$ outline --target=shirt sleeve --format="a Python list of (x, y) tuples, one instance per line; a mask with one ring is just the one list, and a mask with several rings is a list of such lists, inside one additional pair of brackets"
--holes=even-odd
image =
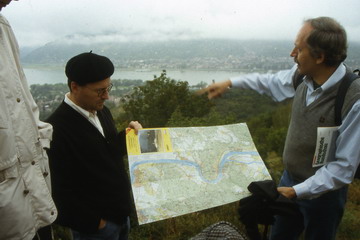
[(274, 74), (269, 73), (265, 74), (253, 73), (231, 78), (232, 86), (237, 88), (250, 89), (257, 91), (258, 93), (267, 95), (271, 97), (275, 101), (279, 102), (284, 100), (290, 98), (294, 97), (295, 91), (293, 84), (293, 77), (297, 69), (297, 65), (295, 65), (289, 70), (283, 70), (278, 72)]
[(314, 175), (303, 182), (294, 186), (294, 189), (298, 198), (315, 198), (326, 192), (338, 189), (352, 182), (355, 173), (359, 165), (360, 159), (360, 149), (358, 145), (360, 141), (360, 100), (358, 100), (344, 119), (343, 123), (339, 128), (339, 135), (336, 142), (336, 154), (335, 152), (336, 161), (331, 162), (318, 169)]

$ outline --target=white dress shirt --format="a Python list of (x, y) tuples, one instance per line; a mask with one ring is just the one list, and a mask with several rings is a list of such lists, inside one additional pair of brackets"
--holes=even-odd
[(68, 97), (69, 93), (66, 93), (65, 96), (64, 102), (67, 104), (82, 115), (83, 116), (98, 129), (100, 133), (104, 136), (104, 132), (98, 117), (97, 114), (96, 110), (95, 113), (90, 112), (77, 105)]

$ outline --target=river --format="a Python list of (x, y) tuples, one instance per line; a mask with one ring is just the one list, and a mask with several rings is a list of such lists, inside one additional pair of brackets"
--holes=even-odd
[[(195, 85), (201, 82), (210, 83), (214, 80), (215, 82), (221, 81), (233, 76), (237, 76), (243, 74), (243, 72), (229, 71), (212, 71), (182, 70), (184, 71), (176, 70), (167, 70), (167, 76), (172, 79), (186, 81), (191, 85)], [(64, 69), (58, 68), (23, 68), (27, 78), (29, 85), (36, 84), (45, 84), (66, 83), (67, 79), (64, 72)], [(139, 80), (139, 79), (144, 81), (148, 80), (152, 80), (154, 75), (160, 76), (161, 70), (138, 71), (134, 70), (116, 70), (111, 79), (130, 79)]]

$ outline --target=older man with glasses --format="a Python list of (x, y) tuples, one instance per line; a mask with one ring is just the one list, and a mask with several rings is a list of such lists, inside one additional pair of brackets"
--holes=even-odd
[[(104, 104), (109, 98), (109, 93), (112, 87), (110, 76), (114, 73), (114, 66), (108, 58), (90, 52), (77, 55), (68, 61), (65, 71), (68, 81), (70, 92), (66, 94), (63, 102), (47, 120), (54, 127), (54, 132), (50, 150), (48, 151), (52, 173), (53, 197), (58, 208), (59, 214), (56, 223), (70, 228), (74, 239), (107, 239), (111, 240), (127, 239), (129, 230), (129, 217), (131, 206), (130, 186), (122, 158), (126, 154), (125, 131), (118, 133), (112, 116), (108, 108)], [(136, 131), (143, 127), (136, 121), (131, 121), (129, 127)]]

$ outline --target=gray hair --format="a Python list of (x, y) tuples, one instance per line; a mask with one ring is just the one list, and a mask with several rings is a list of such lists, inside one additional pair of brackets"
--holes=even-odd
[(329, 17), (319, 17), (305, 20), (304, 23), (309, 23), (313, 29), (308, 38), (307, 37), (307, 42), (310, 52), (313, 57), (318, 57), (322, 54), (326, 55), (325, 56), (324, 63), (328, 66), (334, 66), (338, 65), (346, 59), (347, 55), (347, 35), (345, 29), (335, 20)]

